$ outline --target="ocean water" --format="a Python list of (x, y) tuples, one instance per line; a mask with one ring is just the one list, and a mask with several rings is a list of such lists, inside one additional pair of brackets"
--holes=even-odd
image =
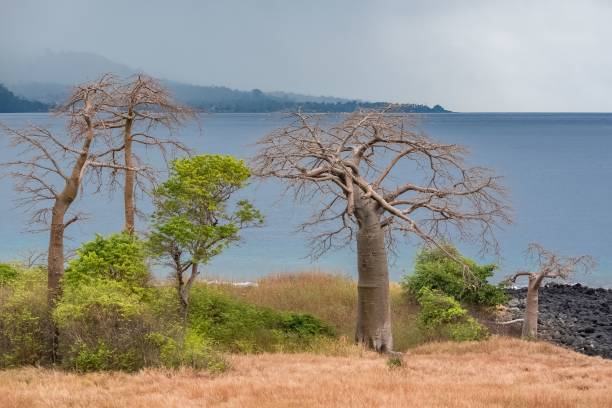
[[(501, 249), (500, 254), (488, 254), (480, 257), (476, 248), (466, 245), (459, 245), (463, 252), (484, 262), (495, 262), (500, 266), (495, 279), (500, 279), (517, 269), (531, 266), (525, 260), (524, 251), (529, 243), (537, 242), (560, 253), (569, 255), (590, 254), (599, 262), (598, 268), (589, 274), (575, 276), (574, 280), (597, 286), (612, 287), (612, 114), (556, 113), (467, 113), (421, 115), (419, 126), (432, 137), (440, 141), (465, 145), (470, 149), (469, 164), (488, 166), (504, 178), (513, 210), (514, 224), (497, 233)], [(273, 180), (263, 183), (254, 183), (240, 194), (250, 199), (266, 214), (266, 225), (262, 228), (245, 231), (241, 244), (227, 250), (203, 268), (208, 275), (225, 279), (250, 280), (266, 274), (311, 269), (318, 269), (356, 275), (356, 256), (353, 247), (331, 252), (316, 260), (310, 259), (306, 235), (296, 232), (297, 225), (308, 217), (311, 205), (297, 205), (281, 198), (282, 187)], [(181, 130), (180, 134), (185, 143), (197, 152), (231, 154), (247, 159), (256, 151), (255, 141), (285, 122), (282, 114), (216, 114), (202, 116), (199, 127), (194, 125)], [(23, 256), (28, 249), (39, 250), (45, 248), (46, 234), (23, 233), (28, 215), (13, 202), (14, 196), (10, 180), (0, 178), (0, 259), (7, 260)], [(68, 246), (75, 247), (78, 243), (91, 238), (96, 232), (105, 234), (120, 230), (122, 225), (121, 196), (102, 195), (79, 200), (74, 206), (89, 214), (89, 220), (70, 228)], [(0, 122), (12, 127), (20, 127), (31, 121), (61, 131), (64, 122), (48, 114), (0, 114)], [(394, 281), (411, 271), (418, 241), (413, 240), (400, 246), (391, 264), (391, 276)], [(0, 144), (0, 161), (10, 160), (15, 154), (3, 140)], [(140, 220), (138, 229), (146, 229), (146, 220)], [(142, 210), (150, 210), (148, 203), (142, 200)], [(162, 162), (153, 158), (160, 167)]]

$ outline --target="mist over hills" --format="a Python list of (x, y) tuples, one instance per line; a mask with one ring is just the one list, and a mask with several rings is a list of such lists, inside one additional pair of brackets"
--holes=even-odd
[(0, 66), (0, 81), (8, 85), (30, 83), (37, 83), (73, 86), (72, 85), (92, 80), (107, 72), (112, 72), (120, 76), (128, 76), (141, 71), (113, 61), (97, 54), (82, 52), (54, 52), (48, 51), (38, 56), (3, 56), (3, 62)]
[[(36, 101), (40, 104), (52, 106), (62, 103), (66, 99), (73, 85), (95, 79), (105, 73), (111, 72), (121, 77), (125, 77), (144, 72), (113, 61), (96, 54), (80, 52), (47, 52), (41, 56), (33, 57), (10, 58), (0, 66), (0, 83), (4, 85), (22, 100)], [(308, 112), (351, 112), (359, 108), (374, 108), (386, 106), (388, 102), (371, 102), (334, 97), (305, 95), (282, 91), (266, 92), (256, 89), (249, 91), (237, 90), (222, 86), (206, 86), (187, 84), (172, 80), (161, 79), (164, 85), (168, 87), (178, 100), (193, 107), (209, 112), (274, 112), (299, 109)], [(398, 111), (427, 113), (448, 112), (438, 104), (432, 108), (426, 105), (409, 103), (401, 106)]]

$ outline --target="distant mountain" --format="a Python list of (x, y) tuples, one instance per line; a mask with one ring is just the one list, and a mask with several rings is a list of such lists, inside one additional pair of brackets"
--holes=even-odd
[[(216, 87), (192, 85), (170, 81), (163, 81), (178, 100), (188, 105), (208, 112), (231, 113), (254, 112), (274, 112), (300, 109), (306, 112), (352, 112), (360, 108), (379, 108), (387, 106), (388, 102), (370, 102), (329, 97), (320, 97), (280, 92), (264, 92), (258, 89), (247, 91), (236, 90), (225, 87)], [(431, 108), (425, 105), (417, 104), (402, 104), (396, 111), (417, 113), (439, 113), (448, 111), (438, 105)]]
[(49, 106), (40, 102), (30, 101), (16, 96), (8, 89), (4, 85), (0, 84), (0, 112), (7, 113), (30, 112), (44, 112), (48, 110)]
[[(164, 80), (164, 84), (173, 94), (177, 100), (185, 104), (207, 112), (224, 113), (260, 113), (286, 111), (300, 109), (306, 112), (331, 112), (335, 113), (352, 112), (360, 108), (381, 108), (387, 106), (388, 102), (372, 102), (334, 98), (304, 96), (304, 100), (300, 100), (299, 95), (295, 94), (273, 93), (267, 93), (257, 89), (250, 91), (243, 91), (217, 86), (199, 86)], [(70, 86), (60, 84), (31, 82), (33, 83), (20, 83), (11, 85), (11, 89), (17, 94), (31, 100), (37, 100), (50, 105), (56, 105), (66, 100), (70, 92)], [(449, 112), (437, 104), (432, 108), (426, 105), (418, 104), (402, 104), (395, 111), (414, 113), (442, 113)]]
[(30, 82), (21, 82), (19, 83), (9, 84), (10, 89), (16, 94), (24, 98), (31, 100), (36, 100), (52, 106), (60, 104), (66, 101), (73, 86), (69, 85), (56, 83)]
[[(104, 73), (111, 72), (121, 77), (130, 76), (140, 72), (125, 65), (114, 62), (104, 57), (89, 53), (72, 52), (54, 53), (49, 52), (40, 57), (10, 61), (0, 67), (0, 79), (16, 94), (28, 100), (35, 100), (48, 105), (57, 105), (66, 100), (73, 85), (97, 78)], [(285, 92), (266, 92), (256, 89), (249, 91), (236, 90), (220, 86), (206, 86), (192, 85), (164, 79), (163, 82), (181, 103), (209, 112), (233, 112), (237, 113), (258, 112), (274, 112), (300, 109), (307, 112), (351, 112), (360, 108), (375, 108), (387, 106), (388, 102), (370, 102), (323, 96), (314, 96)], [(447, 111), (438, 105), (432, 108), (419, 104), (404, 104), (398, 110), (404, 112), (434, 113)]]
[(34, 82), (41, 83), (47, 83), (72, 86), (72, 85), (96, 79), (104, 73), (112, 72), (120, 76), (129, 76), (139, 71), (96, 54), (84, 52), (54, 52), (48, 51), (42, 55), (34, 57), (15, 57), (3, 59), (0, 69), (0, 82), (7, 84), (28, 83)]
[(316, 96), (300, 94), (290, 92), (275, 91), (271, 92), (266, 92), (267, 95), (296, 102), (306, 102), (325, 103), (329, 103), (346, 102), (351, 99), (326, 96)]

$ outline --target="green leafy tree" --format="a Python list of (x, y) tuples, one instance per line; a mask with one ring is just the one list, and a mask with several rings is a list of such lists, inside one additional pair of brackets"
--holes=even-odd
[(98, 234), (94, 240), (85, 243), (76, 251), (77, 257), (70, 261), (66, 270), (63, 280), (64, 286), (75, 286), (97, 280), (112, 280), (124, 283), (131, 287), (144, 287), (151, 278), (146, 263), (146, 250), (145, 245), (139, 238), (124, 232), (105, 237)]
[[(478, 265), (473, 260), (463, 257), (455, 247), (449, 244), (444, 244), (445, 251), (451, 254), (457, 259), (462, 261), (463, 265), (450, 257), (439, 248), (425, 248), (417, 255), (413, 274), (403, 278), (402, 286), (416, 298), (422, 288), (431, 288), (453, 297), (461, 302), (484, 306), (494, 306), (505, 302), (506, 296), (503, 289), (500, 285), (496, 286), (487, 282), (493, 274), (497, 266), (493, 264)], [(464, 265), (469, 266), (470, 274), (466, 276)]]
[[(152, 253), (173, 268), (176, 279), (182, 314), (186, 318), (189, 302), (189, 291), (199, 273), (198, 266), (206, 263), (240, 238), (239, 232), (246, 227), (262, 225), (263, 216), (250, 202), (243, 200), (237, 202), (232, 212), (228, 208), (228, 202), (235, 192), (246, 185), (250, 172), (244, 162), (231, 156), (217, 155), (201, 155), (195, 157), (176, 160), (171, 163), (169, 179), (154, 191), (155, 209), (149, 243)], [(189, 269), (191, 275), (186, 279), (185, 274)]]

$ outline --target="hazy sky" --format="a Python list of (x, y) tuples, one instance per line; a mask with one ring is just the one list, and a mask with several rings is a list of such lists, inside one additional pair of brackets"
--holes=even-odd
[(0, 0), (0, 51), (6, 55), (13, 53), (37, 54), (46, 50), (94, 52), (160, 77), (205, 85), (224, 85), (241, 89), (279, 90), (365, 99), (440, 104), (456, 111), (612, 111), (612, 1), (492, 1), (392, 1), (326, 0), (280, 1), (112, 0)]

